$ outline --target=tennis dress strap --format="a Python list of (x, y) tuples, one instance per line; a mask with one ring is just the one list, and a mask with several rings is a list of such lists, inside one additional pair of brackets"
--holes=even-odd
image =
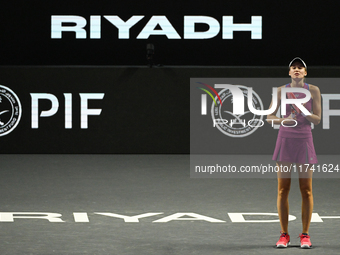
[[(307, 83), (304, 84), (306, 85), (308, 90), (309, 90), (309, 84)], [(284, 86), (286, 87), (290, 86), (290, 83), (289, 83)]]

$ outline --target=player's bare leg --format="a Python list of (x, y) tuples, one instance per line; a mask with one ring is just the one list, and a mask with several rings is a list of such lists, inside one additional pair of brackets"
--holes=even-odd
[[(280, 222), (281, 227), (281, 231), (285, 233), (288, 233), (288, 226), (289, 208), (289, 204), (288, 199), (291, 183), (291, 181), (290, 172), (286, 172), (280, 171), (278, 173), (278, 189), (277, 202), (277, 206)], [(277, 166), (281, 169), (290, 169), (292, 163), (286, 162), (276, 162)]]
[(308, 235), (310, 223), (312, 215), (313, 207), (313, 203), (312, 182), (312, 174), (313, 172), (309, 169), (313, 166), (311, 165), (298, 165), (297, 163), (297, 169), (301, 169), (301, 173), (299, 170), (299, 182), (300, 190), (302, 198), (302, 221), (303, 233), (307, 233)]

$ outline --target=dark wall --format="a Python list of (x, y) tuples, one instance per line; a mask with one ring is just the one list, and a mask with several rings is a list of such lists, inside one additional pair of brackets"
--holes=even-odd
[[(0, 67), (0, 84), (9, 88), (19, 97), (22, 105), (22, 117), (16, 128), (10, 133), (0, 137), (1, 153), (190, 153), (190, 78), (197, 77), (269, 77), (287, 77), (287, 67), (267, 68), (147, 68), (143, 67), (135, 68), (95, 67)], [(39, 128), (32, 128), (32, 102), (31, 93), (47, 93), (52, 94), (58, 99), (59, 109), (52, 117), (39, 117)], [(101, 115), (88, 116), (88, 129), (82, 129), (80, 125), (80, 98), (79, 93), (106, 93), (102, 100), (89, 100), (88, 109), (102, 109)], [(65, 129), (65, 104), (64, 93), (72, 93), (72, 129)], [(333, 68), (323, 69), (310, 67), (309, 73), (316, 77), (339, 77), (339, 68)], [(39, 100), (39, 114), (43, 111), (48, 111), (51, 107), (51, 102), (47, 100)], [(322, 92), (338, 93), (338, 85), (334, 84), (331, 88), (323, 88)], [(328, 131), (327, 136), (336, 135), (336, 121), (334, 126)], [(333, 154), (330, 146), (323, 146), (323, 153)], [(251, 153), (271, 153), (271, 149), (257, 150)], [(238, 139), (229, 138), (232, 144)], [(316, 142), (322, 144), (321, 138), (317, 138)], [(244, 150), (240, 152), (246, 153), (250, 151)]]
[[(338, 21), (338, 1), (317, 2), (307, 1), (274, 1), (270, 0), (252, 1), (247, 0), (229, 1), (222, 0), (214, 1), (198, 1), (194, 0), (178, 1), (138, 1), (134, 0), (114, 1), (101, 0), (93, 1), (25, 1), (2, 1), (0, 11), (0, 65), (146, 65), (146, 46), (149, 42), (155, 45), (155, 63), (166, 65), (255, 66), (285, 66), (294, 56), (300, 56), (311, 66), (339, 66), (338, 40), (339, 36)], [(207, 39), (184, 39), (184, 16), (209, 16), (217, 21), (220, 29), (217, 35)], [(52, 15), (67, 15), (78, 16), (86, 20), (84, 28), (87, 37), (83, 39), (75, 39), (75, 32), (63, 32), (61, 39), (51, 39), (51, 19)], [(233, 23), (251, 23), (251, 16), (262, 16), (262, 39), (251, 39), (250, 31), (242, 32), (234, 32), (233, 39), (222, 39), (223, 16), (233, 16)], [(164, 35), (152, 35), (147, 39), (136, 39), (151, 18), (156, 15), (166, 16), (170, 23), (181, 39), (169, 39)], [(129, 39), (118, 39), (118, 29), (106, 19), (104, 15), (116, 15), (126, 21), (134, 15), (143, 15), (143, 19), (130, 28)], [(90, 16), (100, 16), (101, 39), (90, 39)], [(209, 25), (202, 23), (197, 23), (194, 31), (201, 32), (209, 30)], [(75, 26), (66, 22), (65, 26)], [(156, 30), (162, 28), (158, 26)]]
[[(4, 136), (3, 123), (11, 118), (9, 109), (10, 103), (4, 94), (0, 105), (0, 135), (1, 153), (190, 153), (190, 77), (287, 77), (287, 65), (292, 58), (299, 56), (306, 61), (310, 77), (339, 77), (339, 54), (336, 50), (338, 46), (338, 10), (336, 2), (286, 1), (273, 4), (273, 0), (253, 1), (244, 0), (234, 1), (196, 1), (192, 0), (164, 2), (127, 0), (123, 1), (41, 1), (4, 1), (0, 7), (0, 84), (12, 90), (19, 98), (22, 104), (22, 118), (14, 130)], [(184, 16), (207, 16), (218, 22), (219, 32), (208, 39), (186, 39), (184, 31)], [(39, 128), (32, 128), (32, 93), (49, 93), (58, 101), (58, 111), (50, 117), (38, 117)], [(83, 29), (87, 38), (77, 39), (74, 32), (63, 32), (60, 39), (52, 38), (52, 16), (77, 16), (86, 21)], [(252, 39), (250, 31), (235, 31), (232, 39), (224, 39), (222, 35), (224, 16), (233, 16), (233, 23), (251, 23), (251, 16), (262, 16), (261, 39)], [(153, 17), (158, 15), (165, 16), (181, 39), (170, 39), (164, 35), (152, 35), (146, 39), (136, 39), (139, 34)], [(105, 93), (102, 100), (89, 100), (88, 109), (102, 109), (101, 115), (88, 116), (88, 128), (81, 128), (80, 93)], [(119, 39), (119, 30), (106, 19), (107, 15), (115, 15), (126, 21), (135, 15), (145, 16), (129, 30), (129, 39)], [(65, 129), (65, 94), (72, 95), (72, 128)], [(101, 37), (97, 39), (91, 38), (91, 18), (96, 16), (100, 21)], [(52, 105), (50, 100), (39, 100), (38, 114), (48, 111)], [(146, 44), (153, 44), (155, 48), (151, 62), (147, 61)], [(209, 24), (196, 22), (195, 32), (209, 31)], [(332, 147), (323, 145), (323, 153), (332, 153)], [(338, 93), (337, 85), (333, 84), (328, 93)], [(262, 148), (255, 153), (272, 153)], [(158, 25), (153, 29), (162, 31), (166, 28)], [(236, 151), (245, 152), (241, 144)], [(66, 23), (62, 26), (75, 26), (72, 22)], [(146, 68), (149, 63), (157, 68)], [(332, 101), (332, 107), (337, 108), (337, 103)], [(322, 139), (315, 142), (322, 145)], [(202, 66), (197, 69), (189, 66)]]

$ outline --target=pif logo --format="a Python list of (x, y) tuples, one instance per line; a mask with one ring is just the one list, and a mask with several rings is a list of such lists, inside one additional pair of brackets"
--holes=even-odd
[(6, 135), (15, 129), (19, 122), (21, 118), (22, 113), (22, 109), (20, 101), (16, 94), (10, 89), (2, 85), (0, 85), (0, 136), (2, 136)]

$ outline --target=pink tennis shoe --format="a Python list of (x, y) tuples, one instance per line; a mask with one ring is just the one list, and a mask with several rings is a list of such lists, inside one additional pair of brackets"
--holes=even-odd
[(279, 248), (285, 248), (289, 245), (287, 244), (290, 244), (290, 237), (287, 233), (283, 233), (282, 231), (280, 232), (281, 234), (279, 241), (276, 243), (276, 247)]
[(307, 234), (302, 233), (302, 234), (299, 235), (300, 239), (301, 248), (307, 248), (307, 249), (312, 247), (312, 245), (310, 240), (310, 236)]

